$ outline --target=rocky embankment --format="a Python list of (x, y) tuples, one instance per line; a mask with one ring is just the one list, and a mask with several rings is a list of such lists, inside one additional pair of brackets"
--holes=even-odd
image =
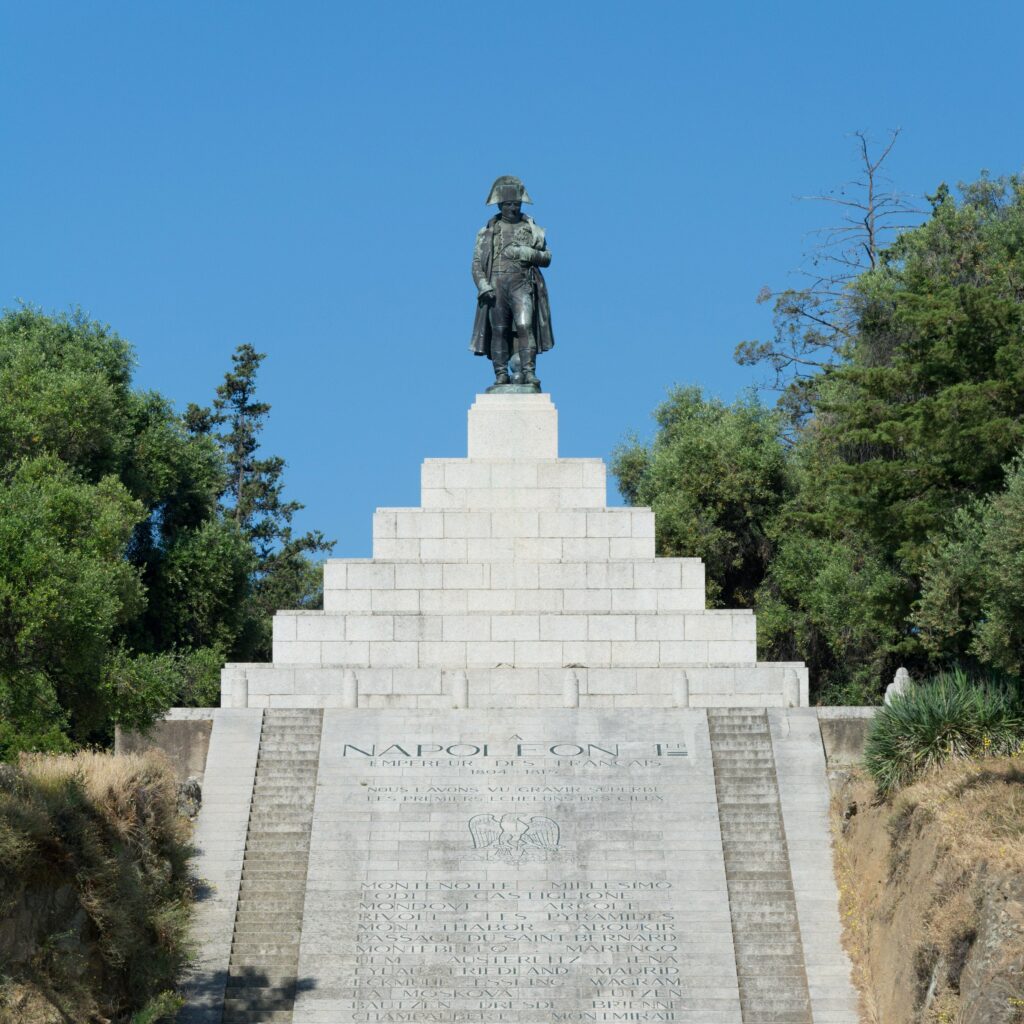
[(1018, 759), (993, 759), (949, 765), (882, 803), (869, 780), (856, 774), (844, 774), (835, 783), (836, 860), (847, 946), (855, 965), (855, 979), (861, 992), (863, 1021), (876, 1024), (1024, 1024), (1024, 762)]

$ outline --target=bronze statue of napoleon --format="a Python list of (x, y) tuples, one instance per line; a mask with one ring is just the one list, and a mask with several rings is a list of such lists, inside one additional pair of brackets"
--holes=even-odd
[(549, 350), (554, 345), (547, 289), (539, 268), (549, 266), (551, 259), (543, 229), (521, 211), (522, 203), (533, 203), (522, 182), (514, 176), (501, 176), (493, 183), (487, 205), (497, 204), (499, 210), (477, 234), (472, 264), (472, 275), (478, 290), (478, 303), (470, 349), (476, 355), (490, 357), (496, 379), (487, 392), (540, 392), (540, 382), (535, 373), (537, 353)]

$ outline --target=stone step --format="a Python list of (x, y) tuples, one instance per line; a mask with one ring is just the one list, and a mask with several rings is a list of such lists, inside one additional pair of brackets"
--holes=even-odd
[(292, 1018), (292, 1010), (225, 1010), (224, 1015), (221, 1019), (222, 1024), (291, 1024)]
[(250, 995), (242, 996), (229, 996), (225, 998), (224, 1003), (225, 1014), (236, 1011), (277, 1010), (292, 1010), (294, 1003), (294, 989), (252, 989)]
[(297, 980), (297, 975), (295, 971), (255, 971), (249, 966), (231, 966), (228, 970), (228, 976), (226, 982), (227, 988), (232, 990), (267, 987), (281, 989), (290, 989), (294, 991)]

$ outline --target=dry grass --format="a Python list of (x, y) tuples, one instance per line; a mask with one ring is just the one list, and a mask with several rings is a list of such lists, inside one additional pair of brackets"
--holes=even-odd
[[(882, 801), (867, 776), (853, 777), (834, 803), (835, 860), (846, 946), (854, 965), (854, 979), (862, 997), (862, 1015), (869, 1024), (920, 1024), (989, 1019), (975, 1016), (962, 1017), (961, 978), (980, 930), (984, 930), (983, 908), (1003, 882), (1024, 877), (1024, 764), (1020, 756), (951, 762), (930, 771), (891, 800)], [(1002, 1010), (1020, 995), (1020, 963), (1024, 963), (1024, 940), (1010, 931), (1001, 950), (1002, 967), (989, 958), (987, 992), (1007, 991)], [(1000, 898), (1001, 913), (1020, 914), (1024, 908), (1004, 885)], [(843, 812), (855, 800), (857, 811), (846, 820)]]
[(118, 757), (102, 753), (84, 752), (65, 756), (24, 755), (16, 769), (5, 769), (0, 775), (0, 915), (11, 913), (17, 924), (0, 956), (10, 961), (0, 982), (0, 1024), (47, 1024), (51, 1019), (124, 1022), (173, 986), (187, 956), (186, 940), (191, 901), (188, 873), (190, 826), (177, 812), (177, 787), (166, 759), (156, 752)]
[(955, 762), (942, 769), (931, 772), (901, 793), (900, 800), (933, 815), (941, 836), (948, 845), (950, 856), (970, 870), (980, 862), (998, 863), (1005, 870), (1024, 872), (1024, 763), (1020, 757), (1002, 757), (970, 762)]

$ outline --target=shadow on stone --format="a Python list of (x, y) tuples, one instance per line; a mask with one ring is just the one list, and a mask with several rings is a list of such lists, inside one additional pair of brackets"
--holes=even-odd
[(245, 965), (233, 967), (226, 971), (214, 971), (194, 974), (189, 980), (184, 993), (187, 1001), (177, 1017), (178, 1024), (226, 1024), (253, 1020), (256, 1013), (292, 1011), (298, 993), (315, 989), (317, 985), (316, 979), (309, 977), (299, 978), (291, 971)]

